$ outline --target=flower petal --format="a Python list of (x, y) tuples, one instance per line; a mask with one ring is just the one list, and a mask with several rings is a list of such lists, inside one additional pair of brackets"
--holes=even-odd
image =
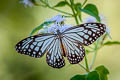
[(19, 2), (25, 5), (25, 7), (29, 6), (32, 7), (34, 5), (31, 0), (23, 0)]
[(59, 14), (60, 15), (55, 16), (49, 20), (47, 21), (55, 21), (57, 23), (61, 23), (59, 22), (65, 21), (65, 17)]

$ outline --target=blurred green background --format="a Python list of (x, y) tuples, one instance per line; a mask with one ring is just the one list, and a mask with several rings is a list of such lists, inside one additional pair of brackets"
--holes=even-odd
[[(64, 68), (60, 69), (54, 69), (48, 66), (46, 62), (45, 56), (39, 59), (32, 58), (28, 56), (18, 54), (15, 50), (14, 47), (17, 42), (26, 37), (27, 37), (34, 27), (38, 26), (39, 25), (44, 21), (47, 19), (51, 18), (52, 17), (59, 13), (52, 10), (40, 7), (35, 7), (29, 8), (31, 7), (26, 8), (21, 4), (19, 4), (19, 0), (0, 0), (0, 80), (68, 80), (75, 75), (78, 74), (84, 73), (83, 69), (79, 67), (79, 65), (69, 65), (68, 61), (66, 59), (66, 65)], [(106, 16), (109, 27), (110, 27), (111, 31), (112, 40), (120, 41), (120, 15), (120, 11), (119, 9), (120, 5), (120, 1), (118, 0), (89, 0), (89, 2), (94, 3), (96, 4), (101, 14), (105, 14), (103, 15)], [(98, 53), (96, 62), (94, 66), (94, 67), (102, 64), (106, 66), (109, 70), (110, 71), (109, 80), (120, 80), (120, 62), (119, 64), (120, 56), (120, 46), (116, 45), (118, 46), (107, 46), (101, 49)], [(73, 19), (68, 23), (73, 24), (75, 23)], [(65, 9), (61, 8), (66, 11), (71, 12), (67, 7)], [(53, 5), (55, 2), (56, 4), (56, 0), (51, 0)], [(92, 54), (89, 55), (89, 56), (89, 62), (91, 59)], [(79, 1), (84, 1), (82, 0), (76, 0)]]

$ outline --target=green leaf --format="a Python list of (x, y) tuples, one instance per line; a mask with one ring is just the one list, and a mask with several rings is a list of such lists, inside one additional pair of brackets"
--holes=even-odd
[(66, 1), (62, 1), (60, 2), (53, 7), (62, 7), (68, 4)]
[(100, 80), (99, 77), (99, 73), (98, 75), (97, 71), (93, 71), (86, 74), (82, 75), (76, 75), (69, 80)]
[(91, 71), (93, 72), (89, 72), (87, 76), (87, 80), (100, 80), (99, 75), (97, 72), (98, 71)]
[(98, 66), (95, 70), (99, 73), (100, 79), (101, 80), (108, 80), (108, 77), (107, 76), (109, 73), (108, 69), (106, 68), (102, 65), (103, 66)]
[(81, 11), (88, 14), (89, 15), (95, 17), (98, 22), (100, 22), (100, 21), (99, 13), (97, 7), (93, 4), (88, 4), (82, 9), (80, 8)]
[(103, 44), (105, 45), (120, 45), (120, 41), (108, 41)]
[(98, 66), (95, 70), (95, 71), (90, 72), (86, 74), (80, 75), (76, 75), (69, 80), (108, 80), (108, 77), (107, 76), (109, 73), (108, 69), (106, 68), (102, 65), (103, 66)]
[(79, 13), (80, 12), (79, 8), (81, 8), (81, 3), (76, 3), (75, 6), (75, 10)]
[(33, 29), (31, 33), (30, 34), (31, 37), (34, 33), (43, 28), (43, 26), (47, 25), (45, 26), (47, 26), (52, 23), (54, 22), (51, 21), (47, 21), (43, 23), (37, 27)]
[(86, 75), (76, 75), (69, 80), (86, 80)]

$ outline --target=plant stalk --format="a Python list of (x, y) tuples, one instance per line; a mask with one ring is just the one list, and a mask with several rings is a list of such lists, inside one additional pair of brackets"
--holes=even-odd
[(74, 16), (70, 13), (69, 13), (62, 11), (50, 6), (46, 6), (49, 8), (59, 12), (65, 14), (72, 16)]
[(97, 42), (96, 42), (94, 51), (95, 51), (93, 56), (92, 61), (89, 68), (92, 69), (93, 65), (94, 65), (97, 54), (99, 41), (99, 38)]
[(87, 0), (85, 0), (82, 5), (82, 7), (86, 4)]
[[(42, 6), (42, 7), (47, 7), (58, 12), (68, 15), (73, 16), (72, 14), (64, 11), (62, 11), (53, 7), (51, 7), (51, 6), (45, 2), (41, 0), (41, 1), (45, 6)], [(41, 6), (41, 5), (40, 6)]]
[(70, 7), (73, 13), (74, 19), (75, 17), (76, 24), (79, 24), (79, 22), (77, 18), (77, 15), (76, 15), (73, 5), (74, 7), (74, 3), (70, 0), (71, 6)]
[(88, 70), (81, 64), (77, 64), (80, 66), (86, 71)]
[(90, 72), (88, 64), (87, 56), (85, 54), (85, 62), (86, 68), (86, 72)]

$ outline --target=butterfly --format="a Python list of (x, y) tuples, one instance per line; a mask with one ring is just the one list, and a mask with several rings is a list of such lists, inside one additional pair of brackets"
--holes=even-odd
[(106, 26), (104, 24), (100, 23), (85, 23), (83, 24), (71, 27), (62, 32), (61, 33), (58, 29), (57, 32), (58, 33), (45, 33), (39, 34), (32, 36), (26, 38), (17, 43), (15, 47), (17, 52), (23, 54), (28, 55), (32, 57), (39, 58), (43, 56), (46, 52), (46, 61), (48, 65), (54, 68), (62, 68), (65, 64), (64, 56), (65, 57), (67, 57), (68, 61), (69, 59), (70, 64), (76, 64), (83, 60), (83, 59), (85, 55), (85, 50), (83, 46), (87, 46), (91, 44), (97, 40), (100, 36), (104, 34), (106, 30)]

